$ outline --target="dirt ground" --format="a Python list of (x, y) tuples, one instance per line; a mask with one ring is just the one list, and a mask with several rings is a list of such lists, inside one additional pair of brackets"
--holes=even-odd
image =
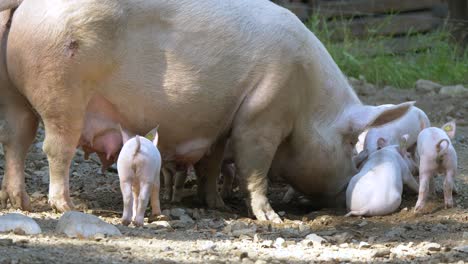
[[(118, 237), (88, 239), (71, 239), (54, 232), (60, 214), (53, 213), (47, 204), (48, 178), (48, 168), (46, 158), (41, 149), (43, 130), (39, 131), (37, 139), (28, 156), (26, 174), (27, 191), (31, 196), (34, 212), (23, 212), (37, 221), (43, 230), (41, 235), (27, 236), (12, 234), (0, 234), (0, 239), (13, 239), (13, 245), (0, 245), (0, 263), (240, 263), (303, 263), (315, 262), (340, 263), (381, 262), (404, 263), (465, 263), (468, 259), (468, 254), (456, 249), (461, 246), (468, 246), (468, 97), (452, 97), (433, 94), (418, 94), (414, 89), (399, 90), (388, 87), (378, 89), (362, 83), (354, 85), (363, 102), (371, 104), (396, 103), (413, 100), (427, 113), (434, 125), (438, 126), (455, 117), (458, 122), (456, 139), (453, 143), (458, 153), (459, 171), (455, 182), (459, 192), (455, 197), (456, 207), (448, 210), (443, 209), (443, 196), (441, 192), (441, 178), (438, 178), (437, 197), (431, 200), (428, 211), (422, 215), (414, 215), (412, 211), (417, 198), (415, 194), (405, 193), (402, 205), (396, 213), (383, 217), (343, 217), (345, 211), (341, 209), (324, 209), (317, 211), (312, 210), (298, 201), (286, 205), (279, 202), (286, 189), (285, 184), (279, 183), (272, 184), (269, 197), (276, 211), (283, 215), (284, 223), (278, 226), (248, 219), (242, 199), (238, 196), (226, 202), (235, 212), (231, 213), (204, 209), (194, 198), (187, 198), (180, 204), (173, 204), (163, 201), (163, 209), (182, 208), (195, 222), (178, 220), (168, 221), (171, 227), (148, 223), (142, 228), (120, 226), (122, 206), (118, 177), (115, 171), (108, 171), (105, 176), (99, 173), (100, 167), (96, 157), (85, 161), (81, 152), (77, 153), (72, 165), (70, 182), (72, 198), (79, 209), (99, 216), (105, 221), (116, 225), (124, 236)], [(325, 244), (314, 243), (304, 237), (312, 232), (327, 240)], [(0, 159), (0, 180), (3, 176), (4, 160), (2, 152)], [(12, 209), (0, 210), (0, 215), (17, 211)], [(192, 180), (186, 186), (194, 188)]]

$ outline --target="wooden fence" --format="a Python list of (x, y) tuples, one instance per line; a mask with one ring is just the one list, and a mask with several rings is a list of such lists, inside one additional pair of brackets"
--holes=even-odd
[(273, 1), (288, 8), (305, 22), (314, 13), (327, 22), (327, 27), (334, 32), (333, 37), (338, 41), (344, 38), (343, 30), (337, 30), (345, 25), (348, 33), (355, 37), (364, 39), (370, 35), (392, 36), (393, 40), (383, 43), (389, 53), (402, 53), (431, 47), (429, 43), (422, 42), (416, 37), (409, 36), (419, 33), (431, 32), (446, 22), (453, 29), (454, 35), (461, 43), (468, 44), (468, 0), (277, 0)]

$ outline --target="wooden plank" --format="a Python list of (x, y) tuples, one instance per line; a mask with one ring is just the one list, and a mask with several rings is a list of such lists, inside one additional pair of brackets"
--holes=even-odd
[(444, 20), (432, 16), (431, 12), (425, 12), (410, 13), (381, 17), (367, 17), (344, 21), (339, 21), (325, 22), (329, 30), (335, 33), (333, 37), (336, 40), (342, 40), (344, 37), (343, 27), (347, 27), (352, 36), (363, 38), (371, 35), (371, 29), (373, 34), (382, 35), (399, 35), (408, 33), (411, 29), (411, 32), (427, 32), (433, 29), (442, 23)]
[(406, 0), (402, 1), (394, 0), (351, 0), (345, 1), (341, 0), (335, 1), (315, 1), (313, 8), (321, 15), (328, 17), (339, 16), (351, 16), (387, 13), (394, 12), (392, 13), (417, 10), (430, 9), (433, 5), (441, 3), (441, 0)]

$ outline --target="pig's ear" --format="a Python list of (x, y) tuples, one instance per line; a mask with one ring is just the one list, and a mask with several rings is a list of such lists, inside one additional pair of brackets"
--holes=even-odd
[(130, 132), (124, 129), (119, 125), (120, 130), (121, 132), (123, 144), (124, 144), (133, 137)]
[(381, 139), (380, 137), (377, 141), (377, 149), (381, 149), (388, 145), (387, 142), (387, 140), (381, 137)]
[(378, 127), (398, 119), (407, 113), (408, 110), (413, 106), (415, 102), (407, 102), (396, 105), (383, 105), (379, 106), (357, 105), (351, 106), (345, 109), (338, 122), (339, 129), (344, 133), (349, 135), (349, 134), (357, 136), (366, 129), (370, 127)]
[(450, 139), (453, 139), (455, 137), (456, 127), (456, 123), (454, 120), (447, 123), (442, 126), (442, 130), (444, 130), (446, 132)]
[(158, 132), (159, 125), (158, 125), (147, 134), (146, 135), (145, 137), (151, 141), (152, 141), (155, 146), (157, 146), (159, 137)]

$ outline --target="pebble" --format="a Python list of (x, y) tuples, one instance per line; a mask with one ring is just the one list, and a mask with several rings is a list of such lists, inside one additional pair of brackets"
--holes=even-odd
[(307, 235), (303, 241), (300, 243), (307, 245), (307, 246), (311, 246), (311, 245), (315, 247), (322, 245), (322, 244), (327, 242), (327, 240), (322, 237), (319, 236), (313, 233), (308, 235)]
[(452, 86), (445, 86), (440, 89), (439, 94), (446, 95), (454, 96), (463, 95), (467, 95), (468, 93), (468, 89), (466, 88), (461, 85), (456, 85)]
[(170, 229), (172, 228), (169, 222), (167, 221), (155, 221), (147, 225), (147, 227), (152, 228), (166, 228)]
[(440, 251), (441, 249), (441, 245), (437, 243), (430, 243), (426, 245), (425, 244), (425, 248), (430, 251)]
[(184, 209), (180, 208), (174, 208), (170, 210), (170, 215), (175, 217), (180, 218), (181, 216), (186, 214), (186, 211)]
[(363, 221), (358, 224), (359, 227), (363, 227), (367, 225), (369, 223), (367, 221)]
[(247, 235), (253, 237), (255, 234), (257, 230), (257, 226), (255, 224), (249, 225), (249, 224), (242, 221), (233, 221), (231, 222), (225, 226), (224, 231), (224, 232), (233, 236), (238, 237), (242, 235)]
[(36, 222), (36, 221), (29, 217), (22, 214), (16, 213), (11, 213), (1, 216), (0, 217), (0, 233), (5, 232), (9, 232), (13, 231), (15, 234), (24, 235), (31, 235), (40, 234), (42, 231), (40, 227)]
[(415, 88), (417, 92), (428, 93), (433, 91), (437, 93), (438, 93), (441, 88), (442, 88), (442, 85), (439, 84), (429, 80), (419, 79), (421, 80), (416, 81), (415, 86)]
[(286, 246), (286, 242), (283, 238), (279, 237), (275, 240), (274, 245), (277, 248), (281, 248)]
[(372, 257), (376, 257), (377, 258), (381, 257), (385, 257), (389, 255), (390, 255), (391, 252), (390, 249), (384, 248), (386, 249), (377, 249), (373, 252)]
[(0, 246), (9, 246), (13, 245), (13, 240), (11, 239), (0, 239)]
[(370, 248), (371, 245), (369, 243), (362, 241), (359, 243), (359, 249), (364, 248)]
[(468, 240), (468, 232), (463, 232), (462, 239)]
[(458, 246), (453, 248), (455, 251), (464, 252), (464, 253), (468, 253), (468, 245), (461, 245), (463, 246)]
[(56, 232), (65, 234), (69, 237), (88, 238), (93, 237), (99, 234), (101, 235), (116, 236), (121, 236), (120, 231), (114, 226), (103, 221), (96, 216), (75, 211), (71, 211), (63, 214), (58, 223), (56, 228)]

